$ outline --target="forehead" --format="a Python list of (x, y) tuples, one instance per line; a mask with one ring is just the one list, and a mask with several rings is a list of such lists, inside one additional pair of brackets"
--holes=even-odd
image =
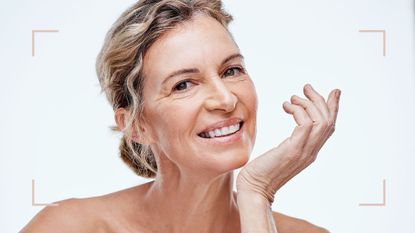
[(199, 15), (190, 20), (178, 25), (159, 38), (148, 50), (144, 58), (144, 64), (143, 71), (146, 76), (159, 77), (163, 77), (169, 73), (178, 69), (198, 67), (198, 65), (220, 63), (228, 55), (239, 52), (239, 50), (229, 33), (218, 21), (211, 17), (203, 15)]

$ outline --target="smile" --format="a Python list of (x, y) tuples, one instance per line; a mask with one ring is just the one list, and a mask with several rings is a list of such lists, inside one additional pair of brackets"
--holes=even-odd
[(234, 134), (235, 133), (239, 131), (242, 126), (243, 122), (240, 122), (232, 125), (214, 129), (213, 129), (199, 134), (197, 135), (203, 138), (210, 138), (223, 137)]

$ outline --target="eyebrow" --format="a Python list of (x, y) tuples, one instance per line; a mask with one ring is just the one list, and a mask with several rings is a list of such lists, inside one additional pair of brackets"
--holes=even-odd
[[(196, 68), (185, 68), (173, 72), (170, 74), (163, 80), (162, 85), (170, 79), (176, 76), (182, 75), (185, 74), (190, 74), (199, 73), (200, 71)], [(227, 57), (221, 62), (221, 66), (232, 60), (236, 58), (244, 59), (243, 55), (239, 53), (235, 53)]]

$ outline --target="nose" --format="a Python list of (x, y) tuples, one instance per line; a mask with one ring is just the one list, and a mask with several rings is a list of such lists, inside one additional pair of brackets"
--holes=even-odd
[(218, 110), (226, 112), (232, 112), (236, 107), (238, 100), (237, 96), (235, 95), (221, 78), (217, 78), (219, 79), (215, 79), (209, 83), (208, 98), (206, 98), (205, 105), (207, 109), (211, 111), (216, 110)]

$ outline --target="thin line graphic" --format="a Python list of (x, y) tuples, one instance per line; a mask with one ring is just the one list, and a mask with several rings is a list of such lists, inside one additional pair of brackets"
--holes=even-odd
[(386, 206), (386, 181), (387, 180), (383, 179), (383, 196), (382, 203), (360, 203), (359, 206), (378, 206), (382, 207)]
[(36, 33), (44, 33), (59, 32), (59, 30), (51, 29), (35, 29), (33, 30), (32, 31), (32, 57), (36, 56), (35, 55), (35, 37)]
[(52, 203), (36, 203), (35, 198), (35, 181), (36, 180), (32, 179), (32, 206), (57, 206), (60, 204)]
[(368, 33), (368, 32), (371, 33), (382, 33), (383, 45), (383, 56), (386, 56), (386, 30), (378, 29), (363, 29), (359, 30), (359, 32)]

